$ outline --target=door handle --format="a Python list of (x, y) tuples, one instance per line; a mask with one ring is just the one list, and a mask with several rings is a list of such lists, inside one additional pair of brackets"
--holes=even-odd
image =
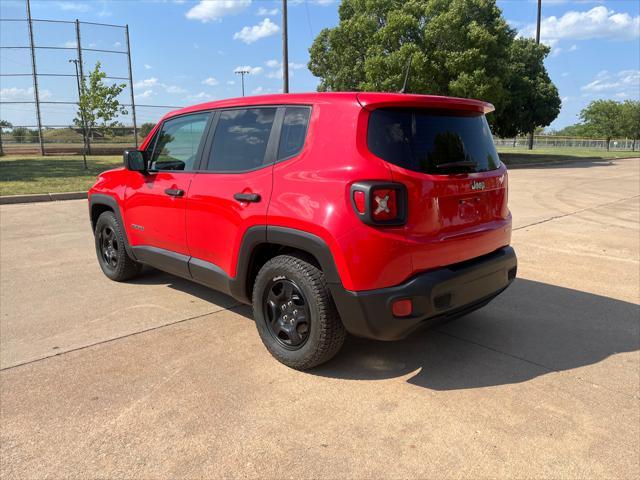
[(183, 196), (185, 192), (181, 189), (168, 188), (166, 189), (165, 190), (165, 194), (166, 194), (173, 197), (181, 197)]
[(258, 202), (261, 200), (261, 196), (259, 194), (255, 193), (235, 193), (233, 197), (234, 197), (234, 199), (240, 202)]

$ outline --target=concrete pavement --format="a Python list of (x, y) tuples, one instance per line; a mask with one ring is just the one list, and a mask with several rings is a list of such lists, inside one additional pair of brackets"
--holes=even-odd
[(485, 309), (433, 331), (423, 331), (402, 342), (387, 343), (350, 339), (337, 359), (310, 373), (295, 372), (274, 361), (261, 344), (248, 308), (203, 287), (151, 270), (137, 281), (122, 285), (106, 280), (97, 265), (84, 201), (2, 206), (0, 212), (0, 471), (3, 478), (172, 477), (332, 478), (479, 477), (561, 478), (590, 477), (638, 478), (640, 469), (640, 161), (619, 159), (608, 164), (582, 164), (515, 170), (510, 173), (510, 205), (514, 215), (514, 244), (519, 256), (519, 280)]

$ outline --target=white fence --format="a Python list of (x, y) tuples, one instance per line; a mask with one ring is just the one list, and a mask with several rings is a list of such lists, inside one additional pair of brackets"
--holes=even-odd
[[(539, 148), (573, 148), (596, 149), (606, 150), (606, 139), (598, 139), (571, 137), (565, 137), (546, 135), (538, 135), (534, 137), (534, 149)], [(610, 150), (625, 151), (640, 150), (640, 141), (636, 140), (634, 145), (633, 139), (612, 139), (609, 144)], [(494, 138), (495, 144), (502, 147), (523, 148), (528, 148), (528, 137), (518, 137), (516, 138)]]

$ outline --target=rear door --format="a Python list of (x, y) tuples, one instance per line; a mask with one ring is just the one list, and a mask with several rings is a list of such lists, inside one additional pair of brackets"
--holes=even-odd
[(216, 113), (211, 129), (212, 133), (204, 150), (203, 170), (194, 175), (189, 193), (186, 219), (188, 247), (191, 257), (191, 272), (194, 279), (215, 286), (220, 273), (234, 278), (238, 252), (244, 233), (253, 226), (266, 224), (267, 210), (271, 196), (273, 163), (277, 152), (279, 131), (277, 127), (283, 114), (283, 108), (270, 107), (247, 107), (221, 110)]
[(149, 158), (149, 169), (146, 174), (140, 175), (138, 183), (128, 185), (125, 203), (125, 219), (130, 240), (133, 246), (154, 248), (183, 255), (188, 255), (186, 239), (185, 218), (186, 196), (201, 156), (204, 133), (211, 115), (209, 111), (171, 118), (165, 121), (159, 131)]

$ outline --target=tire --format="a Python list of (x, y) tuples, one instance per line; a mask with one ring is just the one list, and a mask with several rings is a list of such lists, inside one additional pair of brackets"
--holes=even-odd
[(269, 352), (280, 362), (294, 369), (303, 370), (312, 368), (328, 361), (338, 353), (346, 339), (346, 331), (340, 319), (322, 271), (313, 265), (302, 259), (287, 255), (282, 255), (273, 258), (264, 264), (255, 280), (252, 297), (254, 317), (259, 335)]
[(128, 280), (138, 275), (143, 265), (130, 258), (126, 251), (124, 233), (116, 217), (112, 211), (102, 212), (97, 221), (94, 233), (96, 252), (100, 266), (104, 274), (112, 280), (120, 282)]

